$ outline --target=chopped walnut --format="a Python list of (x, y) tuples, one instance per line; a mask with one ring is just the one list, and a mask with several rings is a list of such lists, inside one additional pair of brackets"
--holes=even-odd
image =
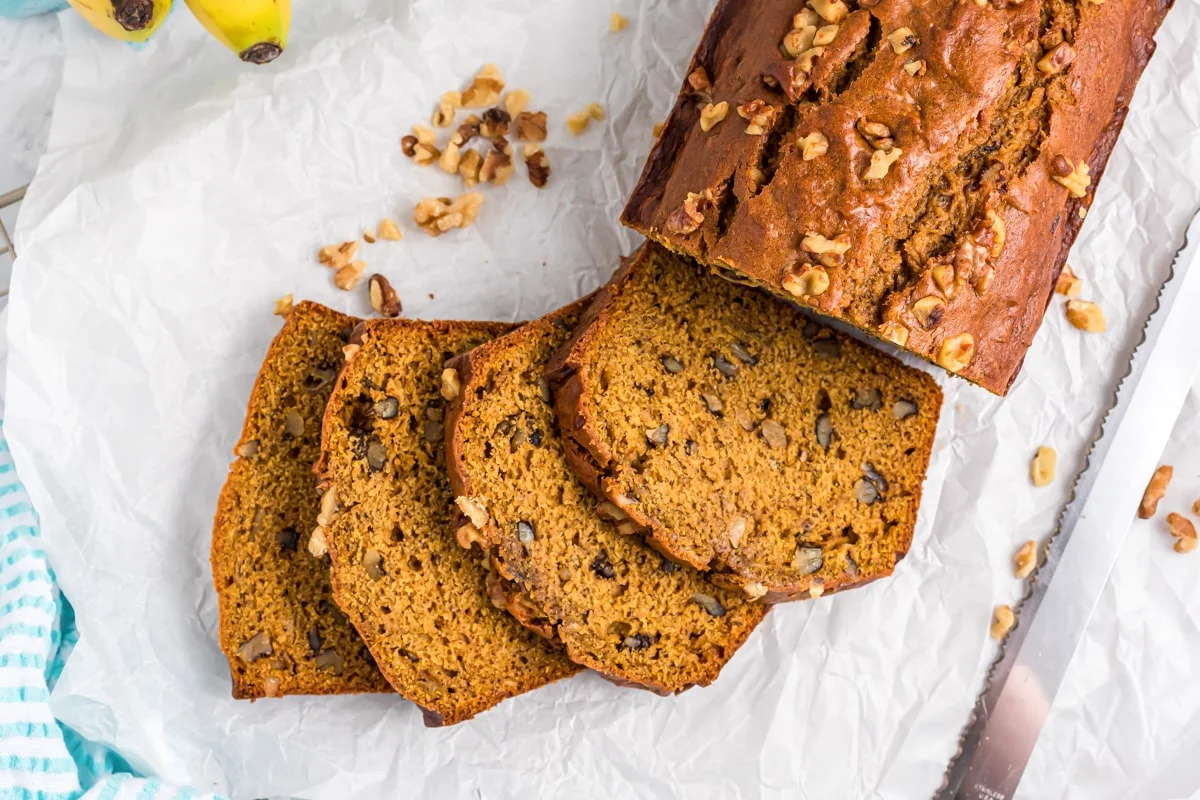
[(764, 596), (768, 593), (767, 587), (761, 582), (753, 581), (755, 582), (747, 582), (743, 587), (743, 591), (748, 600), (756, 600)]
[(908, 329), (896, 321), (888, 320), (879, 328), (879, 333), (882, 338), (895, 344), (902, 347), (906, 345), (909, 335)]
[(416, 154), (415, 148), (418, 143), (418, 139), (412, 135), (406, 135), (400, 139), (402, 152), (406, 157), (413, 158)]
[(450, 138), (450, 144), (456, 145), (460, 148), (464, 146), (474, 138), (480, 134), (480, 127), (482, 122), (478, 116), (470, 114), (463, 123), (459, 125), (455, 132)]
[(831, 24), (819, 28), (815, 33), (812, 42), (812, 46), (826, 46), (832, 43), (836, 37), (839, 27), (837, 24)]
[(1194, 551), (1200, 543), (1194, 538), (1181, 537), (1176, 540), (1173, 549), (1178, 553), (1183, 554)]
[(796, 59), (798, 67), (803, 74), (811, 73), (815, 65), (815, 59), (825, 52), (825, 47), (814, 47), (805, 51)]
[(545, 112), (532, 112), (522, 111), (516, 116), (515, 135), (518, 140), (540, 142), (545, 141), (547, 134), (547, 116)]
[(813, 47), (818, 30), (814, 24), (795, 28), (787, 33), (782, 40), (780, 45), (783, 52), (790, 58), (796, 59)]
[(1014, 557), (1014, 574), (1017, 579), (1026, 579), (1037, 565), (1036, 544), (1033, 540), (1028, 540), (1019, 548)]
[(779, 110), (759, 98), (739, 106), (737, 110), (740, 117), (749, 121), (744, 131), (749, 135), (762, 135), (772, 126)]
[(893, 50), (897, 54), (902, 54), (911, 49), (919, 43), (919, 39), (911, 28), (901, 27), (888, 34), (887, 39)]
[(851, 247), (850, 239), (848, 234), (839, 234), (831, 240), (818, 233), (807, 232), (801, 243), (801, 249), (807, 252), (817, 254), (829, 254), (844, 255)]
[(702, 93), (711, 91), (712, 87), (711, 81), (704, 67), (698, 66), (691, 71), (687, 77), (687, 82), (693, 91)]
[(902, 148), (893, 148), (889, 150), (876, 150), (872, 152), (870, 164), (863, 176), (864, 180), (879, 180), (887, 176), (891, 166), (902, 154)]
[(587, 112), (591, 118), (597, 121), (601, 121), (605, 119), (606, 115), (604, 108), (600, 104), (593, 102), (587, 108)]
[[(472, 524), (481, 529), (486, 526), (489, 520), (489, 515), (486, 509), (484, 502), (481, 498), (465, 496), (459, 496), (455, 498), (455, 504), (464, 515), (469, 519)], [(443, 373), (443, 381), (445, 378), (445, 373)]]
[(703, 132), (708, 132), (719, 123), (725, 119), (728, 113), (729, 105), (727, 101), (722, 101), (716, 104), (709, 103), (702, 107), (699, 115), (700, 127)]
[(666, 223), (667, 230), (672, 233), (687, 234), (696, 231), (704, 221), (704, 212), (715, 202), (711, 188), (698, 193), (689, 192), (682, 206), (670, 215)]
[(503, 101), (504, 109), (508, 113), (510, 118), (514, 118), (524, 110), (529, 102), (530, 96), (526, 90), (522, 89), (515, 89), (506, 93)]
[(610, 16), (610, 24), (609, 29), (611, 33), (619, 32), (625, 29), (628, 24), (628, 20), (620, 14), (614, 11)]
[(830, 279), (826, 270), (818, 266), (813, 266), (798, 272), (790, 270), (785, 274), (782, 283), (782, 288), (794, 296), (801, 297), (812, 297), (821, 295), (827, 290), (830, 284)]
[(878, 150), (891, 150), (895, 145), (891, 129), (885, 124), (868, 120), (864, 118), (859, 118), (856, 123), (856, 128), (872, 148)]
[(348, 264), (354, 257), (358, 248), (358, 241), (347, 241), (337, 245), (330, 245), (320, 249), (318, 257), (321, 264), (336, 269)]
[(526, 144), (523, 149), (524, 158), (527, 168), (530, 182), (539, 189), (545, 186), (551, 173), (550, 166), (546, 155), (539, 144)]
[(570, 132), (575, 135), (581, 135), (589, 127), (592, 117), (586, 109), (575, 113), (568, 116), (566, 122), (567, 127)]
[[(494, 147), (484, 157), (479, 175), (481, 182), (490, 182), (497, 186), (505, 184), (514, 172), (512, 157), (512, 148), (503, 139), (499, 139)], [(499, 146), (502, 142), (503, 146)]]
[(445, 368), (441, 375), (441, 396), (448, 401), (453, 401), (458, 397), (461, 391), (461, 385), (459, 373), (455, 368)]
[(936, 286), (950, 298), (953, 294), (953, 290), (955, 278), (954, 266), (943, 262), (935, 265), (930, 272)]
[(989, 247), (989, 253), (992, 258), (999, 257), (1003, 249), (1006, 239), (1006, 226), (1003, 216), (994, 209), (989, 208), (985, 213), (984, 220), (978, 225), (973, 233), (973, 237), (978, 244)]
[(1061, 72), (1072, 63), (1075, 54), (1071, 45), (1066, 42), (1061, 42), (1046, 53), (1036, 64), (1037, 69), (1047, 75), (1053, 75)]
[(1072, 299), (1067, 301), (1066, 308), (1066, 315), (1069, 322), (1079, 330), (1097, 333), (1105, 331), (1107, 326), (1105, 316), (1101, 308), (1093, 302)]
[(378, 233), (378, 238), (386, 240), (397, 241), (402, 239), (403, 235), (399, 227), (396, 222), (389, 218), (383, 218), (379, 223), (377, 227)]
[(483, 67), (473, 80), (471, 84), (461, 95), (462, 107), (467, 108), (483, 108), (496, 104), (505, 85), (496, 66), (489, 64)]
[(484, 112), (479, 128), (479, 132), (483, 137), (493, 140), (508, 135), (511, 118), (508, 112), (499, 107), (494, 107)]
[(456, 112), (462, 105), (462, 93), (455, 91), (443, 93), (440, 99), (438, 106), (433, 115), (431, 121), (434, 126), (440, 128), (448, 128), (453, 124)]
[(1082, 282), (1073, 272), (1069, 264), (1064, 266), (1056, 281), (1055, 288), (1056, 293), (1072, 298), (1078, 297), (1082, 288)]
[(1015, 624), (1015, 616), (1010, 606), (1005, 604), (997, 606), (994, 611), (993, 618), (990, 628), (990, 635), (994, 640), (999, 641), (1003, 639)]
[(345, 291), (349, 291), (355, 287), (361, 278), (366, 266), (365, 261), (354, 261), (338, 269), (334, 276), (334, 283), (336, 287)]
[(660, 122), (654, 124), (652, 130), (653, 135), (656, 139), (661, 136), (662, 132), (664, 128), (664, 124)]
[(1169, 513), (1166, 518), (1170, 533), (1177, 538), (1174, 550), (1181, 553), (1190, 552), (1196, 548), (1197, 540), (1197, 532), (1192, 522), (1182, 515), (1175, 513)]
[(952, 373), (958, 373), (967, 367), (973, 358), (975, 351), (975, 344), (974, 337), (968, 333), (962, 333), (945, 338), (940, 346), (936, 361), (942, 367)]
[(412, 128), (413, 134), (419, 143), (429, 146), (435, 146), (437, 135), (434, 130), (425, 125), (415, 124)]
[(1080, 162), (1076, 165), (1072, 165), (1070, 161), (1062, 155), (1058, 155), (1051, 161), (1051, 178), (1067, 189), (1071, 197), (1078, 198), (1085, 197), (1091, 182), (1088, 165), (1084, 162)]
[(1136, 515), (1142, 519), (1151, 519), (1156, 512), (1158, 503), (1165, 494), (1173, 475), (1173, 467), (1169, 465), (1160, 465), (1153, 474), (1145, 490)]
[(435, 198), (427, 197), (418, 202), (414, 211), (414, 222), (424, 231), (433, 236), (438, 236), (454, 228), (464, 228), (472, 224), (477, 216), (483, 202), (483, 195), (478, 193), (466, 193), (453, 200), (449, 198)]
[(810, 161), (823, 155), (828, 151), (829, 143), (828, 139), (822, 132), (813, 132), (808, 134), (799, 140), (803, 161)]
[(437, 161), (440, 157), (441, 151), (434, 146), (418, 143), (414, 148), (414, 161), (421, 166), (427, 166)]
[(905, 63), (903, 68), (910, 76), (918, 77), (925, 74), (927, 66), (925, 60), (921, 59)]
[(831, 23), (838, 23), (845, 19), (849, 14), (849, 8), (843, 0), (809, 0), (808, 5), (824, 20)]
[(460, 148), (452, 142), (447, 144), (437, 162), (438, 166), (447, 173), (452, 175), (458, 172), (461, 155)]
[(370, 277), (368, 286), (370, 304), (375, 312), (391, 318), (398, 317), (402, 310), (401, 302), (397, 293), (388, 280), (383, 275), (376, 273)]
[(944, 318), (947, 308), (945, 301), (935, 295), (928, 295), (917, 300), (912, 306), (912, 313), (926, 330), (937, 327)]
[(463, 179), (464, 183), (467, 188), (472, 188), (480, 182), (480, 177), (482, 169), (483, 157), (477, 150), (470, 149), (462, 156), (459, 166), (459, 174)]
[(812, 8), (805, 8), (793, 16), (792, 25), (794, 29), (812, 26), (816, 27), (820, 25), (822, 21), (821, 17)]
[(1030, 477), (1035, 487), (1045, 487), (1053, 481), (1056, 471), (1057, 454), (1053, 448), (1046, 446), (1039, 446), (1030, 464)]
[(274, 315), (280, 316), (286, 318), (291, 312), (293, 305), (293, 294), (289, 293), (277, 299), (274, 305)]

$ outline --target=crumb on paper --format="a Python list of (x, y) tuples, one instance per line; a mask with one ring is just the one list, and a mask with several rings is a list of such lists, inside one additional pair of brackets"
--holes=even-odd
[(614, 11), (610, 16), (610, 22), (609, 29), (611, 33), (616, 33), (625, 29), (628, 25), (628, 19), (619, 13)]
[(453, 199), (442, 197), (437, 198), (427, 197), (419, 201), (414, 210), (414, 221), (423, 231), (435, 237), (455, 228), (465, 228), (474, 222), (483, 203), (483, 195), (476, 192), (470, 192)]
[(293, 298), (293, 294), (289, 293), (277, 299), (274, 306), (274, 314), (286, 318), (290, 313), (293, 307), (294, 302)]
[(385, 240), (396, 241), (402, 240), (403, 236), (402, 232), (397, 223), (390, 218), (385, 217), (379, 221), (377, 228), (378, 232), (378, 237)]

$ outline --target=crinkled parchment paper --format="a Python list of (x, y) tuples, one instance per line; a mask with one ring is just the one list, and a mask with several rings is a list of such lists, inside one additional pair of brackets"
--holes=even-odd
[[(632, 23), (620, 34), (608, 34), (608, 3), (346, 1), (297, 4), (292, 46), (278, 63), (258, 70), (239, 65), (181, 12), (142, 53), (100, 40), (70, 16), (62, 19), (68, 55), (48, 149), (23, 213), (11, 308), (7, 434), (44, 524), (46, 544), (64, 589), (75, 604), (82, 638), (52, 699), (58, 715), (85, 735), (117, 745), (138, 766), (173, 780), (247, 797), (271, 794), (317, 798), (425, 796), (923, 797), (937, 785), (994, 650), (987, 633), (991, 607), (1019, 596), (1010, 556), (1021, 542), (1047, 533), (1200, 193), (1200, 6), (1178, 0), (1070, 262), (1110, 320), (1104, 335), (1082, 334), (1067, 325), (1057, 296), (1011, 396), (1004, 401), (951, 380), (915, 546), (891, 579), (852, 593), (778, 608), (712, 687), (665, 700), (585, 675), (513, 700), (463, 726), (428, 731), (414, 707), (395, 697), (296, 699), (251, 704), (230, 700), (227, 667), (216, 645), (216, 609), (208, 563), (211, 517), (255, 372), (279, 321), (269, 312), (286, 291), (365, 314), (365, 292), (339, 293), (314, 258), (317, 246), (351, 237), (386, 214), (404, 221), (407, 238), (367, 249), (370, 268), (390, 276), (412, 317), (534, 318), (598, 285), (637, 241), (616, 222), (711, 7), (707, 1), (616, 2)], [(1196, 558), (1173, 554), (1159, 521), (1136, 524), (1022, 787), (1027, 797), (1181, 797), (1198, 783), (1189, 733), (1200, 723), (1200, 683), (1183, 679), (1199, 660)], [(419, 196), (457, 193), (457, 181), (402, 158), (397, 138), (428, 115), (438, 94), (461, 84), (489, 60), (551, 116), (551, 184), (539, 193), (519, 174), (507, 187), (490, 189), (477, 225), (433, 240), (411, 227), (411, 208)], [(1058, 448), (1060, 478), (1048, 489), (1031, 488), (1027, 462), (1040, 443)], [(1185, 507), (1200, 493), (1200, 457), (1178, 473), (1167, 505)], [(565, 116), (596, 100), (609, 114), (580, 138), (563, 131)], [(1182, 456), (1200, 439), (1197, 395), (1174, 446)]]

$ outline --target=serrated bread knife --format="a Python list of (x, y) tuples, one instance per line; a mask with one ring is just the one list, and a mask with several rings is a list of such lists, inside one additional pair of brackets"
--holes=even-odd
[(962, 736), (959, 751), (950, 764), (936, 798), (972, 800), (1010, 800), (1014, 794), (1081, 637), (1118, 556), (1147, 483), (1165, 449), (1200, 362), (1200, 212), (1192, 220), (1138, 343), (1075, 483), (1073, 492), (1047, 545), (1043, 561), (1031, 579), (1029, 592), (1017, 610), (1017, 625), (1007, 636)]

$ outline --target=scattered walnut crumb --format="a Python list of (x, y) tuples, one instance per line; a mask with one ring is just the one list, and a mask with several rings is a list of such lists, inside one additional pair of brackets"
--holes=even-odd
[(1066, 315), (1069, 322), (1080, 331), (1100, 333), (1106, 331), (1106, 318), (1101, 308), (1093, 302), (1071, 299), (1066, 303)]
[(1158, 503), (1166, 493), (1169, 484), (1173, 476), (1173, 467), (1169, 465), (1159, 465), (1153, 474), (1145, 490), (1136, 515), (1142, 519), (1151, 519), (1156, 512)]
[(449, 143), (462, 147), (480, 134), (480, 128), (482, 120), (474, 114), (470, 114), (458, 127), (455, 132), (450, 138)]
[(460, 161), (459, 172), (467, 188), (472, 188), (480, 182), (480, 174), (482, 170), (483, 158), (481, 154), (476, 150), (470, 148), (462, 157)]
[(369, 244), (374, 244), (377, 240), (376, 233), (370, 228), (366, 228), (363, 232), (362, 237), (363, 241)]
[(358, 241), (347, 241), (337, 245), (331, 245), (320, 248), (318, 257), (320, 263), (331, 268), (339, 268), (350, 262), (356, 254), (358, 247)]
[(1053, 448), (1046, 446), (1039, 446), (1031, 463), (1030, 470), (1031, 479), (1035, 487), (1044, 487), (1050, 484), (1055, 478), (1057, 454)]
[(514, 118), (524, 110), (528, 104), (530, 97), (529, 93), (523, 89), (511, 90), (505, 94), (503, 103), (505, 109), (511, 118)]
[(546, 155), (539, 144), (531, 143), (524, 145), (523, 152), (530, 182), (539, 189), (545, 186), (551, 173), (550, 166)]
[(1026, 579), (1037, 565), (1036, 544), (1033, 540), (1028, 540), (1019, 548), (1014, 557), (1014, 573), (1016, 578), (1021, 579)]
[(402, 311), (401, 301), (397, 293), (388, 280), (382, 275), (377, 273), (370, 276), (368, 289), (370, 304), (374, 311), (388, 317), (394, 318), (399, 316)]
[(1166, 520), (1170, 531), (1172, 535), (1180, 539), (1187, 539), (1195, 541), (1197, 538), (1197, 532), (1192, 522), (1182, 515), (1172, 512), (1167, 515)]
[(366, 266), (365, 262), (360, 260), (345, 265), (338, 269), (334, 276), (334, 283), (337, 288), (348, 291), (354, 288), (361, 278)]
[(496, 104), (505, 85), (498, 69), (495, 65), (487, 64), (477, 74), (468, 88), (461, 93), (462, 107), (467, 108), (483, 108)]
[(619, 13), (614, 11), (610, 16), (610, 22), (609, 31), (612, 33), (616, 33), (625, 29), (628, 25), (628, 19)]
[(1063, 269), (1057, 279), (1055, 286), (1055, 292), (1062, 295), (1072, 298), (1078, 297), (1082, 288), (1082, 282), (1074, 273), (1069, 265), (1064, 265)]
[(658, 122), (653, 125), (652, 133), (656, 139), (660, 137), (664, 128), (664, 122)]
[(483, 160), (479, 176), (481, 182), (490, 182), (497, 186), (505, 184), (514, 172), (512, 157), (512, 147), (503, 139), (499, 137), (494, 144), (492, 149), (488, 151)]
[(452, 142), (446, 145), (437, 162), (438, 166), (445, 172), (452, 175), (457, 174), (461, 157), (461, 152), (459, 147)]
[(426, 145), (431, 147), (436, 145), (437, 135), (435, 131), (427, 126), (419, 124), (415, 124), (412, 128), (412, 132), (418, 143)]
[(274, 315), (280, 316), (286, 318), (290, 313), (294, 303), (293, 294), (289, 293), (277, 299), (274, 305)]
[(414, 221), (423, 231), (433, 236), (438, 236), (454, 228), (465, 228), (475, 221), (484, 199), (482, 194), (473, 192), (461, 195), (453, 200), (445, 197), (438, 198), (426, 197), (419, 201), (414, 210)]
[(379, 221), (377, 228), (378, 232), (378, 238), (386, 240), (398, 241), (402, 239), (403, 235), (399, 227), (396, 222), (389, 218), (384, 218)]
[(725, 119), (728, 113), (729, 105), (727, 101), (722, 101), (716, 104), (709, 103), (700, 108), (699, 117), (700, 127), (703, 132), (708, 132), (719, 123)]
[(990, 634), (993, 639), (997, 641), (1002, 640), (1015, 624), (1015, 616), (1010, 606), (1006, 604), (996, 606), (994, 611), (993, 618), (990, 629)]
[(586, 109), (572, 114), (567, 117), (566, 124), (569, 131), (575, 135), (580, 135), (585, 132), (590, 124), (592, 117)]
[(601, 121), (605, 119), (606, 113), (604, 109), (600, 104), (593, 102), (588, 105), (587, 112), (591, 118), (597, 121)]
[(457, 110), (462, 107), (462, 93), (454, 90), (443, 94), (433, 115), (431, 121), (434, 126), (440, 128), (449, 128), (453, 123)]
[(545, 141), (547, 134), (547, 116), (545, 112), (534, 112), (522, 111), (516, 116), (515, 135), (518, 140), (540, 142)]
[(495, 140), (508, 135), (511, 117), (507, 111), (499, 107), (494, 107), (484, 112), (479, 127), (480, 134), (487, 139)]

